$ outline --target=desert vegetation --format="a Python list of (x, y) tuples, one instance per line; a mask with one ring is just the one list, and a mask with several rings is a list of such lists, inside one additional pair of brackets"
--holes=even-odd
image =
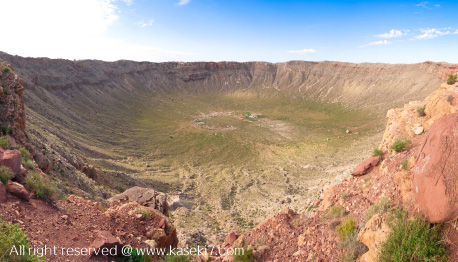
[(406, 261), (447, 261), (447, 253), (444, 241), (443, 240), (443, 227), (441, 224), (431, 225), (422, 218), (417, 216), (413, 219), (409, 219), (407, 213), (397, 210), (391, 219), (390, 225), (392, 229), (392, 231), (382, 245), (379, 252), (378, 261), (383, 262)]
[(32, 173), (25, 178), (25, 185), (28, 190), (35, 192), (38, 198), (46, 201), (50, 201), (55, 197), (57, 192), (55, 187), (41, 175), (38, 173)]
[(377, 148), (376, 147), (373, 151), (372, 157), (373, 155), (374, 157), (377, 156), (381, 156), (383, 155), (383, 151), (381, 149)]
[(5, 72), (6, 73), (11, 71), (11, 69), (7, 66), (3, 66), (2, 68), (3, 72)]
[(420, 117), (426, 116), (425, 110), (426, 106), (422, 106), (417, 108), (417, 112)]
[(451, 74), (448, 76), (447, 83), (447, 84), (451, 85), (456, 83), (458, 79), (458, 75), (456, 74)]
[(412, 141), (403, 139), (397, 138), (391, 147), (394, 151), (398, 153), (403, 151), (412, 143), (410, 142)]
[(8, 149), (9, 147), (9, 142), (7, 137), (6, 136), (2, 136), (1, 138), (0, 136), (0, 147), (4, 149)]
[(10, 254), (13, 246), (16, 246), (19, 253), (19, 248), (23, 246), (25, 250), (28, 250), (31, 246), (26, 232), (23, 232), (20, 228), (18, 224), (11, 224), (4, 221), (0, 218), (0, 260), (6, 262), (15, 262), (19, 261), (34, 262), (44, 262), (44, 259), (36, 256), (25, 254), (21, 255), (14, 253)]
[(5, 186), (8, 182), (8, 181), (12, 179), (14, 175), (10, 169), (4, 167), (0, 167), (0, 182), (2, 182)]

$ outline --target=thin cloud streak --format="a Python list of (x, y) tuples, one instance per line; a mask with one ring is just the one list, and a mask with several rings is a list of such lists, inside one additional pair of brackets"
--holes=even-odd
[(392, 29), (387, 33), (375, 35), (375, 37), (380, 38), (389, 39), (393, 38), (397, 38), (405, 36), (408, 34), (409, 30), (398, 30)]
[(291, 50), (287, 51), (287, 53), (294, 54), (310, 54), (318, 52), (314, 49), (303, 49), (301, 50)]
[(381, 41), (376, 41), (368, 43), (368, 44), (361, 45), (358, 47), (362, 48), (371, 46), (384, 45), (392, 44), (393, 43), (386, 40), (379, 40)]

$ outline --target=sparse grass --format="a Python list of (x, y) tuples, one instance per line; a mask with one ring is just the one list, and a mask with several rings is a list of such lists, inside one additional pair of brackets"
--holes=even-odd
[(28, 175), (27, 175), (25, 179), (25, 185), (28, 190), (33, 191), (35, 192), (38, 198), (46, 201), (50, 201), (53, 199), (57, 192), (56, 193), (56, 188), (50, 183), (43, 178), (39, 173), (33, 173)]
[(23, 147), (19, 147), (19, 149), (18, 149), (21, 154), (22, 158), (22, 165), (27, 168), (29, 169), (33, 169), (35, 165), (31, 159), (31, 155), (29, 151), (25, 148)]
[[(0, 218), (0, 261), (5, 262), (17, 262), (21, 261), (26, 262), (44, 262), (45, 260), (36, 256), (30, 255), (27, 253), (23, 255), (19, 254), (20, 250), (18, 249), (23, 247), (27, 251), (31, 246), (28, 239), (27, 232), (23, 232), (20, 228), (18, 224), (11, 224), (7, 223)], [(17, 256), (15, 252), (11, 253), (13, 245), (15, 246), (18, 253)]]
[(327, 219), (332, 219), (343, 216), (346, 213), (344, 208), (341, 206), (336, 205), (338, 206), (333, 206), (327, 210), (325, 214), (324, 213), (324, 218)]
[(420, 106), (422, 107), (418, 107), (417, 110), (418, 116), (422, 117), (426, 116), (425, 110), (426, 106)]
[(9, 66), (4, 66), (2, 69), (4, 70), (2, 71), (6, 73), (11, 71), (11, 68), (7, 67)]
[(25, 162), (24, 159), (22, 163), (24, 167), (29, 169), (32, 170), (36, 167), (35, 166), (34, 162), (30, 159), (26, 160)]
[(349, 237), (354, 235), (356, 231), (356, 225), (352, 217), (349, 217), (342, 223), (338, 226), (337, 225), (336, 230), (339, 236), (340, 241), (344, 241)]
[(348, 217), (346, 220), (336, 227), (336, 230), (339, 236), (341, 247), (344, 251), (342, 256), (340, 259), (341, 262), (351, 262), (356, 261), (356, 259), (367, 251), (367, 247), (363, 244), (358, 241), (357, 237), (359, 229), (357, 227), (355, 222), (352, 217)]
[(145, 219), (149, 218), (152, 214), (152, 212), (150, 208), (145, 207), (141, 207), (139, 211), (142, 216), (143, 219)]
[(359, 257), (366, 252), (367, 252), (367, 247), (363, 244), (357, 240), (357, 232), (355, 232), (355, 233), (349, 236), (343, 241), (340, 242), (341, 246), (344, 251), (344, 253), (340, 260), (340, 262), (352, 262), (356, 261), (358, 257)]
[(416, 261), (447, 261), (447, 253), (445, 243), (442, 239), (443, 233), (443, 227), (441, 224), (435, 225), (431, 225), (419, 217), (414, 218), (413, 220), (408, 218), (407, 212), (398, 212), (396, 216), (389, 224), (393, 230), (381, 246), (378, 257), (378, 262), (392, 262), (397, 261), (401, 262)]
[(408, 161), (409, 160), (405, 159), (401, 161), (401, 165), (400, 165), (403, 170), (407, 170), (408, 168)]
[(458, 79), (458, 75), (457, 74), (453, 75), (454, 74), (449, 74), (447, 81), (447, 84), (451, 85), (456, 83)]
[(4, 167), (0, 167), (0, 182), (2, 182), (5, 186), (8, 182), (8, 181), (12, 179), (14, 175), (12, 171), (9, 169)]
[(20, 152), (23, 160), (29, 160), (31, 159), (31, 155), (29, 151), (25, 148), (23, 147), (19, 147), (18, 151)]
[(374, 157), (377, 156), (381, 156), (383, 155), (383, 151), (381, 149), (377, 148), (376, 147), (373, 151), (372, 157), (373, 155)]
[(9, 142), (7, 137), (6, 136), (2, 136), (1, 138), (0, 136), (0, 147), (2, 147), (4, 149), (9, 149)]
[(390, 199), (383, 197), (377, 202), (372, 205), (367, 209), (365, 217), (366, 222), (370, 220), (371, 219), (373, 215), (378, 214), (383, 215), (387, 213), (392, 212), (392, 202)]
[(237, 251), (233, 256), (234, 261), (239, 262), (255, 262), (255, 259), (253, 254), (253, 250), (245, 247), (244, 249), (243, 247), (244, 252), (240, 253), (240, 251)]
[(399, 152), (397, 153), (404, 151), (411, 143), (411, 141), (409, 140), (398, 139), (400, 138), (396, 139), (391, 148), (396, 152)]

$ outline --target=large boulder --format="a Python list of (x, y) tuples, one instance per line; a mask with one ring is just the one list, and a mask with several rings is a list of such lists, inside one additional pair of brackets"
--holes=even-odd
[(436, 121), (431, 127), (424, 138), (423, 145), (419, 153), (415, 164), (412, 170), (413, 174), (413, 187), (418, 205), (425, 216), (432, 223), (451, 221), (458, 219), (458, 189), (457, 185), (458, 181), (458, 113), (453, 113), (445, 116)]
[(114, 202), (119, 202), (123, 203), (130, 202), (136, 202), (141, 205), (153, 208), (165, 215), (168, 216), (169, 207), (167, 201), (167, 195), (149, 188), (144, 188), (136, 186), (127, 190), (121, 194), (119, 194), (107, 200), (110, 205)]
[(15, 175), (17, 175), (21, 170), (22, 158), (21, 153), (17, 150), (6, 150), (2, 148), (0, 148), (0, 166), (8, 168), (12, 170)]
[(14, 182), (10, 180), (9, 182), (8, 180), (7, 188), (8, 192), (24, 200), (29, 201), (30, 199), (29, 193), (24, 187), (24, 186), (16, 182)]
[(366, 174), (370, 172), (374, 167), (378, 165), (381, 160), (381, 156), (376, 156), (368, 159), (359, 164), (355, 169), (352, 174), (354, 176), (361, 176)]

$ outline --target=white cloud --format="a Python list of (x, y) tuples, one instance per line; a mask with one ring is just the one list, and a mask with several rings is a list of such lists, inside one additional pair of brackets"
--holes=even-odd
[(177, 5), (182, 6), (186, 5), (192, 0), (180, 0), (177, 4)]
[(125, 3), (129, 6), (131, 6), (134, 2), (134, 0), (120, 0)]
[[(2, 27), (2, 32), (1, 51), (22, 56), (76, 59), (98, 59), (110, 61), (125, 59), (141, 61), (151, 61), (190, 60), (197, 54), (186, 53), (162, 49), (153, 46), (136, 44), (129, 39), (116, 38), (109, 35), (110, 29), (113, 30), (119, 18), (119, 10), (116, 6), (116, 0), (42, 0), (38, 1), (22, 0), (0, 0), (1, 10), (10, 10), (2, 13), (2, 21), (14, 21), (14, 25)], [(18, 11), (20, 11), (21, 19), (18, 19)]]
[(429, 2), (425, 1), (426, 2), (422, 2), (416, 5), (418, 7), (422, 7), (428, 9), (430, 8), (428, 6)]
[(370, 42), (370, 43), (359, 46), (360, 48), (369, 47), (367, 46), (382, 45), (386, 45), (391, 44), (393, 43), (386, 40), (380, 40), (378, 41)]
[(288, 53), (299, 54), (310, 54), (318, 52), (314, 49), (303, 49), (301, 50), (289, 50)]
[(409, 30), (398, 30), (392, 29), (387, 33), (375, 35), (375, 37), (389, 39), (393, 38), (397, 38), (402, 37), (408, 34)]
[(451, 32), (449, 31), (441, 31), (437, 29), (421, 29), (419, 30), (423, 33), (420, 35), (415, 36), (415, 39), (423, 40), (426, 39), (432, 39), (441, 36), (451, 34)]
[(154, 21), (154, 19), (151, 19), (146, 22), (142, 22), (136, 23), (139, 25), (143, 28), (144, 27), (148, 27), (153, 25)]
[[(433, 9), (428, 6), (431, 4), (431, 3), (427, 1), (423, 1), (425, 2), (422, 2), (416, 5), (417, 7), (421, 7), (427, 9)], [(437, 8), (441, 7), (440, 6), (440, 4), (434, 4), (433, 6)]]

